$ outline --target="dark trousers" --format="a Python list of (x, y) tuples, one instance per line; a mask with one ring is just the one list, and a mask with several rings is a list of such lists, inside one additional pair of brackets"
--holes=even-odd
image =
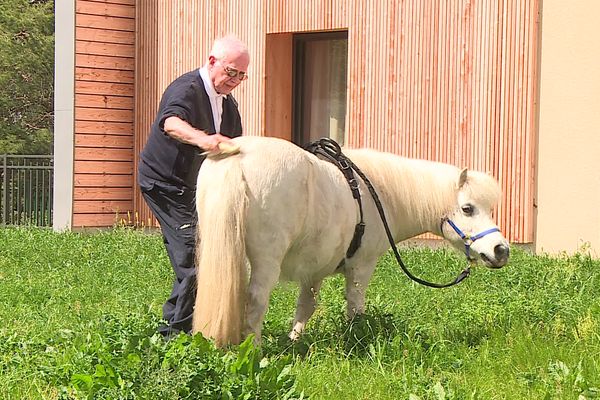
[(188, 333), (191, 332), (193, 311), (196, 293), (196, 280), (195, 259), (194, 255), (196, 239), (196, 228), (197, 214), (196, 214), (194, 193), (190, 191), (187, 192), (173, 187), (160, 188), (155, 185), (152, 189), (142, 192), (146, 202), (159, 222), (162, 231), (163, 239), (171, 264), (175, 273), (175, 277), (171, 294), (163, 306), (163, 317), (169, 325), (159, 327), (159, 332), (167, 337), (181, 331)]

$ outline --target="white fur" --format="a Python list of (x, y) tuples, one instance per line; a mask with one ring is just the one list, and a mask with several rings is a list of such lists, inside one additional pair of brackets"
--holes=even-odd
[[(242, 137), (235, 139), (241, 150), (237, 155), (218, 160), (205, 160), (198, 177), (197, 205), (199, 222), (197, 258), (198, 286), (193, 330), (215, 339), (217, 344), (239, 343), (247, 333), (255, 333), (258, 341), (271, 290), (279, 280), (297, 281), (301, 287), (291, 337), (296, 340), (315, 309), (317, 297), (322, 280), (333, 273), (344, 258), (359, 218), (358, 207), (342, 174), (335, 166), (308, 153), (291, 143), (280, 139), (259, 137)], [(464, 245), (456, 233), (447, 227), (439, 228), (442, 217), (451, 217), (464, 232), (472, 235), (495, 226), (490, 217), (491, 208), (496, 204), (500, 193), (497, 182), (486, 174), (469, 171), (467, 180), (459, 187), (460, 169), (449, 165), (403, 158), (392, 154), (363, 149), (343, 151), (368, 177), (376, 189), (383, 204), (391, 231), (396, 243), (425, 232), (442, 235), (462, 251)], [(390, 247), (378, 213), (365, 185), (360, 181), (366, 227), (361, 246), (353, 257), (345, 261), (347, 312), (350, 317), (364, 312), (366, 289), (378, 259)], [(493, 233), (473, 243), (473, 252), (494, 259), (494, 246), (508, 245), (501, 233)], [(477, 213), (472, 217), (461, 215), (460, 206), (468, 202), (476, 206)], [(246, 261), (250, 264), (250, 277), (247, 286)]]

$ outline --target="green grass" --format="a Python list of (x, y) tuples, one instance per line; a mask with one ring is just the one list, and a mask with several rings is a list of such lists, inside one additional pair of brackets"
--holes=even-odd
[[(227, 350), (218, 350), (202, 337), (181, 336), (167, 344), (153, 333), (160, 320), (161, 305), (171, 289), (171, 271), (160, 237), (126, 229), (91, 234), (54, 232), (35, 228), (0, 228), (0, 399), (146, 399), (209, 398), (422, 399), (587, 399), (600, 397), (600, 261), (581, 254), (560, 257), (534, 256), (515, 248), (508, 266), (498, 272), (476, 267), (471, 277), (457, 287), (438, 291), (411, 283), (389, 255), (382, 258), (368, 290), (367, 315), (349, 323), (344, 318), (343, 277), (330, 277), (323, 286), (318, 308), (302, 339), (293, 345), (285, 338), (291, 324), (297, 291), (292, 283), (278, 286), (266, 317), (262, 349), (255, 349), (250, 342)], [(403, 260), (417, 275), (436, 281), (449, 280), (464, 267), (464, 260), (451, 250), (402, 249)]]

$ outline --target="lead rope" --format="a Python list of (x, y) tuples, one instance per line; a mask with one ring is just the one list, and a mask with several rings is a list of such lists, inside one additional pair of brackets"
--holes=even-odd
[[(391, 247), (397, 261), (404, 273), (412, 280), (422, 285), (434, 288), (444, 288), (456, 285), (470, 275), (470, 266), (465, 269), (451, 282), (444, 284), (432, 283), (417, 277), (412, 274), (404, 264), (397, 249), (386, 219), (384, 211), (378, 196), (373, 186), (370, 181), (360, 169), (348, 158), (342, 153), (339, 144), (330, 138), (322, 138), (317, 141), (311, 143), (304, 148), (309, 152), (323, 156), (327, 161), (331, 162), (338, 167), (347, 179), (353, 194), (359, 205), (360, 215), (360, 220), (355, 229), (355, 235), (347, 252), (347, 259), (353, 244), (358, 243), (352, 254), (353, 255), (360, 245), (361, 238), (364, 231), (363, 213), (358, 184), (354, 176), (352, 171), (356, 172), (366, 185), (374, 201), (376, 207), (378, 211)], [(357, 231), (361, 230), (360, 236), (357, 241)]]

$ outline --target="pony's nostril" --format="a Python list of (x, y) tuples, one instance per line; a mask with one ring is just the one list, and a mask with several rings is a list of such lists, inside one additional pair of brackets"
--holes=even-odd
[(501, 244), (500, 245), (496, 245), (494, 248), (494, 254), (496, 259), (499, 260), (503, 260), (508, 259), (510, 250), (508, 246)]

